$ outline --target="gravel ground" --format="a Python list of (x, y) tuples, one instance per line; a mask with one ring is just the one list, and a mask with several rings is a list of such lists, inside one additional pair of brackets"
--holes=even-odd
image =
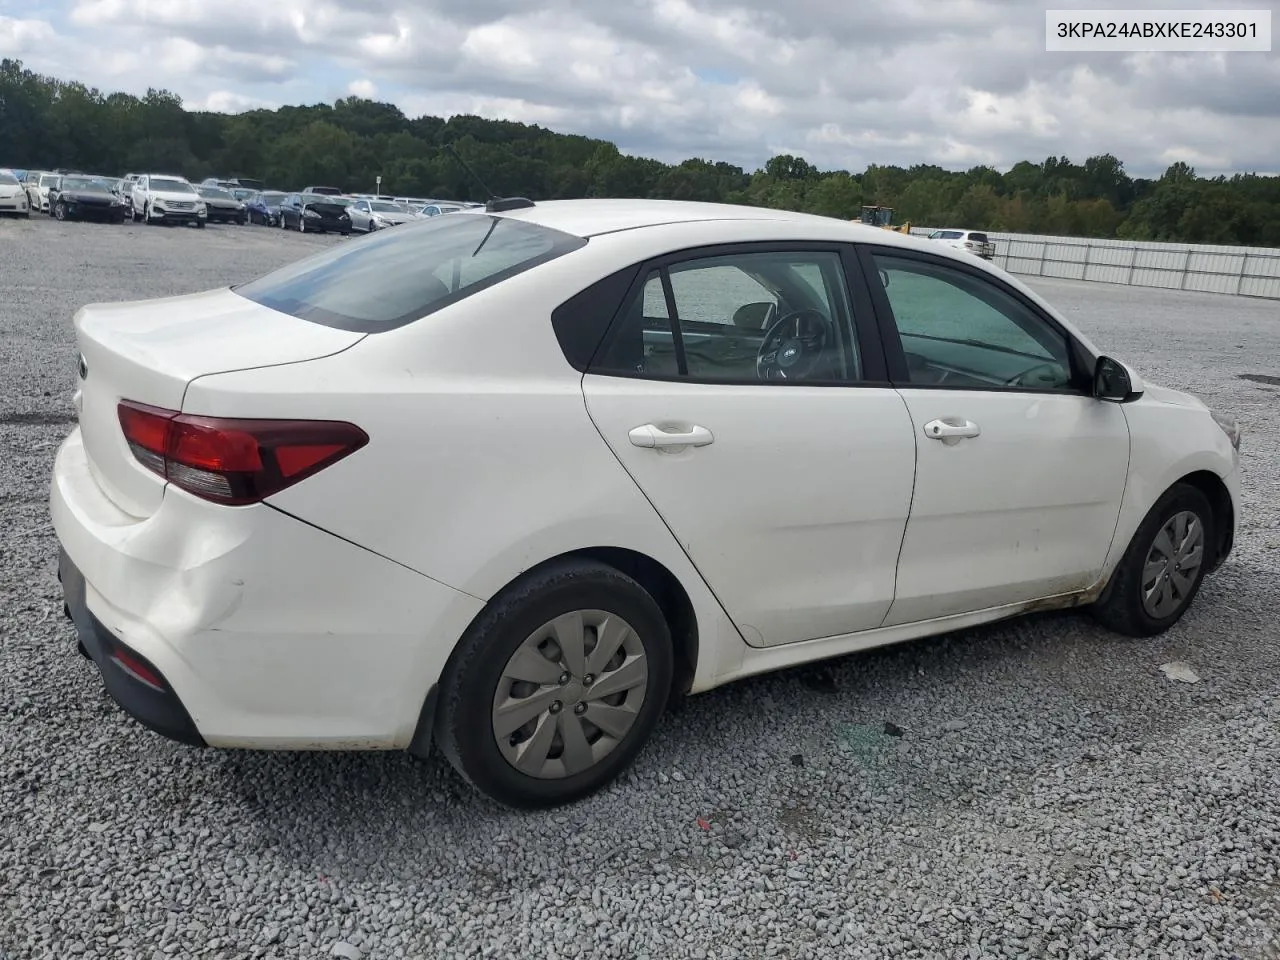
[[(489, 805), (461, 787), (443, 762), (390, 755), (212, 753), (169, 744), (126, 719), (111, 705), (63, 619), (45, 500), (52, 455), (69, 425), (74, 353), (69, 317), (82, 302), (186, 292), (240, 280), (335, 240), (250, 228), (169, 229), (0, 221), (0, 503), (6, 535), (0, 548), (0, 588), (7, 613), (0, 632), (0, 958), (616, 957), (621, 958), (1280, 957), (1280, 712), (1276, 615), (1280, 598), (1280, 303), (1056, 281), (1034, 283), (1112, 352), (1133, 359), (1152, 380), (1192, 390), (1244, 420), (1246, 518), (1236, 552), (1178, 628), (1145, 643), (1111, 637), (1079, 615), (1041, 616), (748, 681), (692, 699), (666, 721), (632, 773), (592, 801), (550, 813), (516, 814)], [(1174, 683), (1159, 668), (1173, 659), (1190, 662), (1201, 682)]]

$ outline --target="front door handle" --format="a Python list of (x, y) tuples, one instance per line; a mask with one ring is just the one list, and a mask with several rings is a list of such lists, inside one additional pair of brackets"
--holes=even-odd
[(715, 440), (711, 431), (702, 426), (694, 425), (686, 432), (674, 432), (666, 430), (655, 424), (650, 423), (635, 427), (629, 433), (630, 442), (637, 447), (652, 448), (687, 446), (699, 447), (711, 444)]
[(964, 438), (974, 438), (979, 436), (981, 432), (980, 427), (971, 421), (960, 418), (943, 418), (930, 421), (924, 427), (924, 432), (928, 437), (940, 440), (945, 443), (953, 444)]

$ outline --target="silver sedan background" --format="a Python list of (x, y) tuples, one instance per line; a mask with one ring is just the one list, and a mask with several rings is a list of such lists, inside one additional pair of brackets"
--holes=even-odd
[(415, 220), (417, 216), (406, 206), (391, 201), (360, 199), (351, 204), (348, 209), (354, 231), (367, 232)]

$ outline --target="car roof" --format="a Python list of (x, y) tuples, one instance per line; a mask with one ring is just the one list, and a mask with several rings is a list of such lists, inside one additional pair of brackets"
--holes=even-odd
[[(583, 238), (604, 234), (675, 224), (701, 222), (767, 221), (814, 227), (814, 238), (824, 237), (872, 240), (885, 246), (915, 246), (920, 239), (854, 221), (771, 208), (708, 202), (637, 199), (583, 199), (540, 202), (532, 206), (502, 211), (501, 216), (523, 220)], [(467, 213), (484, 214), (485, 207), (464, 208)]]

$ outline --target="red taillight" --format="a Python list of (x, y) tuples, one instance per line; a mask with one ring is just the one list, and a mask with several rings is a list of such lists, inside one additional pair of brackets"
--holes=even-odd
[(360, 428), (344, 422), (214, 418), (186, 414), (125, 400), (118, 405), (118, 417), (126, 440), (139, 463), (189, 493), (217, 503), (240, 505), (258, 502), (336, 462), (367, 444), (369, 437)]

